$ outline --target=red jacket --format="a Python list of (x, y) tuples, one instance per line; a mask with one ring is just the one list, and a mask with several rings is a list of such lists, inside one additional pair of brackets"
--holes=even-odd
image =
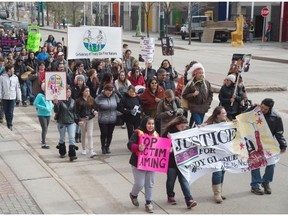
[(141, 100), (143, 105), (143, 110), (145, 114), (151, 116), (151, 117), (155, 117), (156, 115), (158, 103), (155, 102), (155, 98), (163, 99), (164, 97), (164, 89), (160, 86), (158, 86), (158, 88), (156, 92), (156, 94), (154, 94), (148, 89), (150, 88), (146, 88), (144, 92), (141, 96)]
[(129, 75), (128, 79), (134, 87), (138, 85), (142, 85), (142, 86), (146, 87), (145, 81), (142, 75), (140, 75), (137, 80), (134, 80), (131, 75), (130, 77)]

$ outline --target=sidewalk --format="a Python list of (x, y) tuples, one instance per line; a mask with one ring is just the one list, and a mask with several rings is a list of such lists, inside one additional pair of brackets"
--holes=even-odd
[(56, 180), (57, 178), (45, 163), (39, 157), (39, 155), (24, 142), (20, 134), (15, 131), (10, 131), (4, 124), (0, 124), (0, 205), (0, 214), (72, 214), (81, 214), (86, 213), (76, 201), (74, 197), (69, 194), (69, 187), (66, 186), (68, 193), (65, 189), (65, 183)]

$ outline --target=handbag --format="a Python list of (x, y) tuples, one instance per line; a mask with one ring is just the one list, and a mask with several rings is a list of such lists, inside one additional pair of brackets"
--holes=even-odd
[[(181, 106), (184, 110), (188, 110), (189, 108), (189, 104), (188, 100), (183, 98), (183, 97), (182, 95), (181, 99), (180, 103), (181, 101)], [(190, 86), (193, 80), (192, 79), (184, 86), (183, 84), (182, 93), (183, 95), (183, 91), (184, 92), (186, 88)]]
[(117, 117), (115, 125), (118, 126), (122, 126), (124, 123), (124, 121), (121, 115), (118, 116), (117, 114)]
[(115, 125), (118, 126), (122, 126), (124, 123), (124, 121), (122, 117), (123, 114), (121, 112), (117, 111), (117, 117)]
[(184, 99), (182, 96), (180, 103), (181, 101), (181, 106), (184, 110), (188, 110), (189, 108), (189, 104), (187, 99)]

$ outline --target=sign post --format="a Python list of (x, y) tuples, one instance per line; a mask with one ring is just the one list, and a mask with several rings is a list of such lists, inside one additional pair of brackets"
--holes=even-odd
[(265, 7), (261, 9), (261, 14), (264, 19), (263, 24), (262, 38), (262, 42), (265, 42), (265, 34), (266, 22), (266, 18), (269, 14), (269, 9), (266, 7)]

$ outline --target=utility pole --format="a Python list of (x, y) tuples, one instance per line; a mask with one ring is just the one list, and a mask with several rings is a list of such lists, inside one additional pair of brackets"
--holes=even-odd
[(226, 21), (228, 21), (229, 17), (229, 1), (227, 1), (226, 6)]
[(129, 9), (128, 8), (129, 20), (129, 31), (131, 31), (131, 1), (129, 1), (129, 5), (128, 7)]
[(86, 10), (85, 3), (84, 1), (83, 8), (83, 13), (84, 11), (83, 17), (84, 15), (83, 19), (83, 23), (85, 27), (86, 23)]
[(42, 25), (40, 26), (44, 27), (44, 12), (45, 2), (41, 2), (41, 6), (42, 20)]
[(192, 23), (192, 15), (191, 6), (192, 6), (191, 2), (189, 2), (188, 15), (189, 21), (188, 28), (189, 36), (189, 40), (188, 45), (191, 45), (191, 35), (192, 27), (191, 29), (192, 25), (191, 27)]
[(159, 5), (160, 22), (160, 32), (159, 30), (160, 35), (160, 39), (164, 37), (164, 12), (162, 2), (160, 2)]

